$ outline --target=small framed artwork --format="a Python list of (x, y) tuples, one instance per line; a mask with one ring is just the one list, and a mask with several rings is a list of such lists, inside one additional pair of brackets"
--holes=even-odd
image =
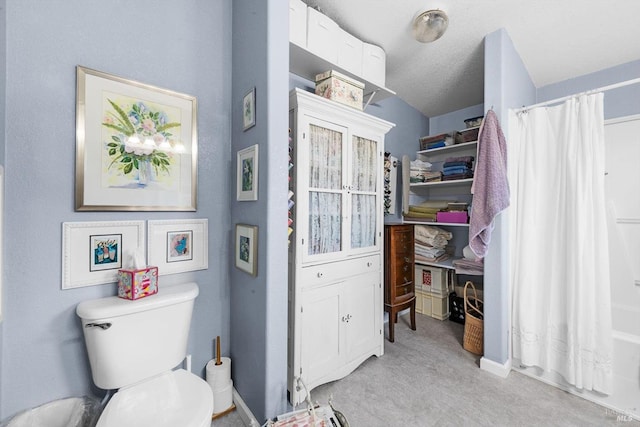
[(63, 230), (62, 289), (68, 289), (116, 282), (118, 269), (130, 267), (135, 253), (143, 248), (145, 239), (144, 221), (119, 221), (115, 222), (63, 222)]
[(244, 224), (236, 224), (235, 235), (235, 266), (241, 270), (247, 272), (253, 276), (257, 276), (257, 264), (258, 232), (258, 227)]
[(243, 131), (245, 131), (252, 127), (256, 125), (256, 113), (255, 109), (256, 107), (255, 100), (256, 90), (254, 86), (243, 98), (243, 114), (242, 112), (243, 120)]
[(195, 211), (197, 192), (197, 129), (196, 124), (197, 110), (195, 97), (78, 66), (77, 70), (75, 207), (77, 211)]
[(157, 266), (159, 275), (179, 273), (198, 270), (208, 269), (208, 219), (189, 219), (187, 220), (148, 220), (148, 233), (147, 250), (150, 265)]
[(258, 200), (258, 145), (257, 144), (237, 152), (237, 201), (253, 201)]

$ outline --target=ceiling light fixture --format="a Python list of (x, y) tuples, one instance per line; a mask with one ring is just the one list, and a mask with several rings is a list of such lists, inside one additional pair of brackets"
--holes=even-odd
[(416, 40), (422, 43), (427, 43), (432, 42), (440, 38), (445, 32), (448, 26), (448, 16), (443, 10), (429, 10), (419, 14), (414, 20), (412, 28), (413, 36)]

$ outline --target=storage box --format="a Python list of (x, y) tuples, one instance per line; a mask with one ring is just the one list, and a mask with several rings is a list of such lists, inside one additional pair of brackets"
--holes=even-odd
[(479, 132), (479, 126), (477, 127), (463, 130), (456, 133), (456, 143), (463, 143), (468, 142), (477, 141)]
[(416, 299), (416, 312), (427, 316), (431, 316), (432, 312), (432, 308), (431, 295), (420, 291), (415, 291)]
[(301, 47), (306, 48), (307, 44), (307, 5), (301, 0), (289, 0), (289, 41)]
[(447, 319), (450, 315), (449, 308), (449, 300), (448, 295), (442, 296), (431, 295), (431, 301), (432, 305), (431, 310), (431, 316), (439, 320), (443, 320)]
[(338, 29), (338, 58), (337, 65), (344, 70), (357, 76), (362, 76), (363, 67), (363, 42), (342, 29)]
[(316, 81), (315, 93), (325, 98), (345, 104), (357, 109), (362, 110), (364, 84), (333, 70), (316, 75), (315, 81)]
[(437, 135), (420, 137), (419, 141), (420, 145), (420, 150), (422, 151), (430, 149), (443, 147), (453, 144), (453, 138), (451, 134), (447, 133)]
[(386, 55), (384, 51), (381, 47), (367, 43), (363, 43), (363, 54), (362, 77), (366, 80), (383, 87), (385, 86), (386, 74)]
[(126, 269), (122, 269), (118, 271), (118, 296), (125, 299), (134, 300), (158, 293), (158, 267), (145, 267), (147, 268), (130, 270)]
[(339, 27), (337, 23), (328, 17), (311, 7), (307, 7), (307, 50), (332, 64), (337, 63), (338, 53), (337, 47), (339, 35)]
[(436, 213), (436, 221), (442, 223), (468, 223), (468, 216), (467, 212), (463, 211), (441, 211)]
[(415, 285), (417, 290), (439, 295), (443, 295), (448, 294), (447, 275), (446, 270), (441, 268), (421, 265), (416, 265), (415, 270)]

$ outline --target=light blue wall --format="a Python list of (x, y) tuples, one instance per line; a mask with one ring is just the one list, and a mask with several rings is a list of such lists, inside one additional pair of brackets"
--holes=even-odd
[[(231, 0), (139, 1), (114, 0), (107, 2), (95, 0), (1, 0), (0, 8), (6, 9), (6, 131), (1, 140), (6, 141), (5, 242), (5, 291), (2, 351), (0, 418), (8, 417), (17, 411), (63, 397), (103, 392), (92, 387), (81, 328), (75, 313), (75, 306), (83, 300), (116, 294), (115, 283), (61, 291), (61, 223), (68, 221), (89, 221), (209, 218), (209, 270), (161, 277), (160, 288), (179, 281), (196, 280), (200, 285), (200, 294), (196, 302), (189, 346), (195, 372), (203, 375), (206, 362), (213, 357), (211, 339), (217, 335), (223, 336), (223, 353), (228, 354), (230, 342), (230, 294), (228, 244), (231, 226), (229, 208), (232, 182), (231, 151)], [(164, 212), (74, 212), (74, 193), (76, 64), (196, 96), (198, 100), (198, 211), (190, 213)]]
[[(429, 134), (429, 119), (417, 110), (409, 105), (398, 97), (391, 97), (368, 105), (366, 112), (395, 124), (396, 126), (389, 131), (385, 138), (385, 151), (389, 152), (401, 162), (402, 156), (407, 155), (412, 159), (416, 159), (416, 153), (419, 149), (419, 138)], [(389, 215), (385, 216), (385, 222), (396, 222), (401, 220), (402, 202), (402, 166), (400, 165), (398, 169), (398, 176), (396, 186), (396, 200), (395, 215)]]
[[(640, 60), (631, 62), (557, 83), (541, 87), (537, 91), (537, 103), (550, 100), (630, 80), (640, 78)], [(623, 117), (640, 113), (640, 84), (635, 84), (610, 90), (604, 92), (604, 109), (605, 119)]]
[[(510, 298), (508, 252), (508, 209), (495, 219), (489, 250), (485, 259), (484, 292), (485, 311), (484, 320), (484, 358), (499, 365), (506, 365), (510, 358), (509, 350), (510, 330)], [(508, 109), (530, 104), (535, 100), (535, 88), (527, 71), (508, 34), (504, 28), (485, 36), (485, 112), (492, 108), (498, 117), (504, 134), (508, 139)]]
[[(0, 165), (4, 165), (6, 141), (5, 138), (5, 115), (6, 107), (5, 103), (6, 83), (6, 0), (0, 0)], [(4, 324), (2, 320), (4, 313), (4, 292), (3, 285), (5, 274), (3, 268), (4, 260), (0, 258), (0, 312), (2, 313), (0, 316), (0, 384), (3, 384), (3, 367), (4, 329)], [(0, 253), (4, 253), (4, 240), (1, 240), (0, 245), (3, 245)], [(0, 385), (0, 403), (3, 397), (2, 387)], [(0, 406), (0, 419), (2, 418), (1, 413), (1, 403)], [(4, 225), (0, 223), (0, 228)]]
[[(287, 256), (288, 130), (288, 3), (283, 1), (233, 0), (233, 26), (232, 133), (232, 162), (237, 151), (255, 144), (259, 145), (259, 177), (257, 201), (236, 202), (235, 196), (231, 198), (232, 227), (239, 222), (258, 226), (258, 276), (253, 277), (231, 266), (231, 350), (234, 385), (259, 421), (287, 411), (286, 395), (287, 361)], [(241, 99), (251, 87), (256, 87), (256, 125), (244, 133), (242, 129)], [(234, 246), (231, 236), (226, 247), (233, 254)], [(234, 162), (232, 172), (236, 171)]]
[(484, 115), (484, 104), (479, 104), (448, 113), (438, 116), (431, 117), (429, 120), (430, 132), (433, 135), (449, 132), (456, 130), (465, 129), (465, 125), (464, 120), (475, 117), (482, 116)]

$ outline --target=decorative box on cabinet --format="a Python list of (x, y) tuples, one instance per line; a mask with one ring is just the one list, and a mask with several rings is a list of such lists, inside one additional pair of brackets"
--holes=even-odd
[(389, 341), (394, 342), (394, 326), (397, 321), (398, 312), (410, 308), (410, 317), (411, 329), (415, 331), (415, 314), (416, 306), (414, 272), (414, 230), (413, 225), (395, 225), (387, 224), (385, 228), (385, 256), (384, 279), (385, 286), (384, 295), (384, 310), (389, 313), (388, 323), (389, 327)]
[(298, 379), (310, 390), (319, 385), (346, 376), (370, 356), (383, 354), (382, 250), (383, 246), (383, 169), (384, 135), (395, 125), (346, 106), (296, 88), (290, 94), (290, 126), (293, 138), (293, 187), (297, 203), (293, 206), (295, 226), (289, 249), (289, 300), (288, 387), (290, 402), (295, 406), (306, 398), (306, 392)]

